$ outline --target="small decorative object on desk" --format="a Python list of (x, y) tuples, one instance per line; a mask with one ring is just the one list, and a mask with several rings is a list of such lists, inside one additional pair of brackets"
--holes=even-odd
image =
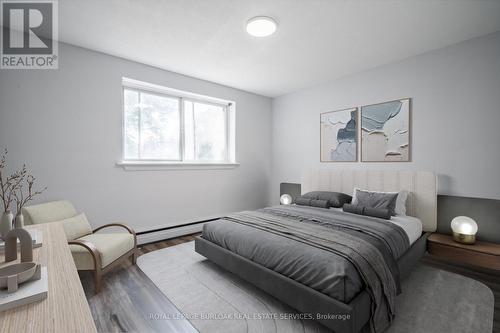
[[(0, 227), (0, 236), (4, 239), (6, 235), (12, 228), (13, 217), (10, 208), (11, 204), (15, 202), (17, 212), (14, 225), (15, 228), (24, 228), (24, 219), (22, 215), (22, 209), (26, 203), (32, 200), (36, 196), (42, 193), (46, 188), (39, 190), (34, 190), (35, 179), (28, 171), (25, 165), (23, 165), (22, 169), (15, 172), (8, 176), (7, 177), (4, 173), (7, 167), (7, 156), (8, 152), (5, 148), (4, 152), (0, 158), (0, 198), (3, 205), (3, 212)], [(24, 190), (27, 186), (27, 191)]]
[[(24, 229), (26, 230), (30, 233), (32, 240), (33, 248), (37, 248), (42, 246), (42, 232), (36, 229)], [(4, 240), (0, 240), (0, 253), (3, 253), (5, 249), (5, 242)], [(19, 238), (17, 241), (19, 245)]]
[(48, 289), (46, 269), (43, 275), (44, 280), (39, 283), (30, 283), (31, 290), (24, 288), (24, 284), (30, 281), (36, 281), (42, 278), (42, 266), (33, 262), (33, 248), (32, 239), (30, 233), (23, 229), (14, 229), (9, 232), (5, 238), (5, 263), (16, 261), (18, 256), (18, 242), (20, 246), (21, 263), (16, 263), (0, 268), (0, 289), (7, 289), (7, 292), (0, 291), (0, 311), (6, 310), (14, 307), (26, 304), (46, 298)]
[(13, 219), (14, 217), (11, 211), (9, 210), (3, 212), (0, 222), (0, 239), (3, 239), (12, 228)]
[(24, 218), (21, 212), (18, 211), (18, 213), (15, 218), (14, 227), (15, 228), (23, 228), (24, 226)]
[(282, 196), (281, 194), (280, 200), (280, 204), (285, 205), (290, 205), (292, 202), (292, 197), (288, 194), (283, 194)]
[(48, 288), (48, 275), (46, 267), (41, 267), (40, 272), (40, 279), (32, 279), (25, 282), (20, 287), (16, 292), (10, 293), (6, 290), (0, 289), (0, 312), (4, 311), (20, 306), (32, 303), (43, 300), (47, 298)]
[(451, 226), (453, 233), (453, 240), (460, 243), (467, 244), (475, 244), (475, 234), (477, 233), (478, 227), (476, 223), (472, 218), (465, 216), (456, 216), (451, 222)]

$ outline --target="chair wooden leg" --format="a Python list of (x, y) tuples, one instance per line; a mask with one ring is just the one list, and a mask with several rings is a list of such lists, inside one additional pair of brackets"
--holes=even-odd
[(99, 293), (101, 289), (101, 285), (102, 275), (101, 269), (95, 269), (94, 272), (94, 280), (95, 294), (97, 294)]
[(135, 265), (136, 265), (137, 261), (138, 254), (138, 250), (136, 248), (132, 255), (132, 264)]

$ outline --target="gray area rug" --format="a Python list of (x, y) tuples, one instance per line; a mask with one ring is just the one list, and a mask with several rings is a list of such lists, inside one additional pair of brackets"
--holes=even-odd
[[(294, 310), (230, 273), (222, 269), (194, 251), (194, 241), (148, 253), (138, 258), (138, 264), (141, 269), (177, 307), (200, 333), (277, 332), (329, 332), (326, 328), (312, 320), (289, 319), (296, 314)], [(484, 333), (492, 331), (494, 301), (492, 291), (483, 284), (472, 279), (419, 264), (415, 269), (410, 278), (403, 282), (403, 292), (396, 300), (397, 318), (387, 332), (442, 333), (448, 332), (459, 333)], [(158, 314), (157, 320), (173, 320), (166, 314)]]

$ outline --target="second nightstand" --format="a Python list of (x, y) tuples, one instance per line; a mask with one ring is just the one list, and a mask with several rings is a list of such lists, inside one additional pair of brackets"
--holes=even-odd
[(500, 244), (496, 244), (479, 241), (472, 245), (467, 245), (458, 243), (453, 240), (452, 236), (435, 233), (429, 236), (427, 246), (428, 251), (430, 254), (440, 258), (456, 262), (500, 271)]

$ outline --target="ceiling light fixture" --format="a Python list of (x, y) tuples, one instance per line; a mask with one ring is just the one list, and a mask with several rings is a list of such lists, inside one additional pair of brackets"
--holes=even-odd
[(246, 28), (247, 32), (251, 35), (255, 37), (266, 37), (271, 35), (275, 32), (277, 28), (277, 24), (275, 20), (269, 17), (263, 16), (257, 16), (259, 17), (254, 17), (248, 20)]

